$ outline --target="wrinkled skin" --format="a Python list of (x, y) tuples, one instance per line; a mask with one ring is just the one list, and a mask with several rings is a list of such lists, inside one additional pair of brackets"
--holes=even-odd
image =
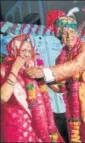
[[(82, 72), (85, 68), (85, 62), (84, 64), (85, 58), (85, 43), (82, 43), (81, 47), (81, 51), (80, 52), (76, 57), (76, 58), (71, 61), (68, 61), (63, 64), (64, 65), (59, 65), (59, 64), (55, 66), (49, 67), (53, 72), (55, 77), (55, 79), (58, 83), (61, 80), (65, 79), (74, 75), (79, 72)], [(72, 49), (72, 47), (76, 44), (77, 36), (78, 38), (77, 32), (73, 30), (70, 28), (63, 28), (62, 35), (62, 42), (69, 47), (68, 48), (68, 49)], [(42, 69), (45, 67), (41, 68), (38, 68), (34, 67), (33, 68), (29, 68), (26, 70), (28, 74), (31, 78), (39, 78), (44, 77), (44, 74)], [(55, 34), (56, 36), (56, 33)]]

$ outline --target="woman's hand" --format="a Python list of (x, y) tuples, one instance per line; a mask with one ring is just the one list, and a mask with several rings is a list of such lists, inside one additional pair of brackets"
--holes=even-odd
[(17, 57), (14, 63), (13, 64), (13, 65), (8, 77), (7, 76), (7, 81), (2, 85), (1, 90), (1, 98), (2, 102), (7, 102), (10, 98), (11, 97), (14, 90), (14, 86), (15, 86), (17, 80), (17, 76), (20, 69), (25, 63), (27, 60), (27, 58), (25, 58)]
[(12, 67), (11, 73), (12, 72), (16, 75), (17, 75), (19, 71), (23, 66), (26, 62), (27, 61), (27, 57), (25, 58), (21, 58), (23, 57), (18, 56), (15, 61)]

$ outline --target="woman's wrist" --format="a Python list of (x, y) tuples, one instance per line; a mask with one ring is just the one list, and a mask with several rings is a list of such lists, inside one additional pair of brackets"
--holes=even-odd
[(8, 77), (6, 82), (10, 85), (13, 86), (17, 83), (15, 82), (9, 78)]
[(14, 68), (12, 68), (10, 74), (14, 75), (16, 78), (18, 75), (18, 70)]
[(13, 75), (17, 80), (17, 74), (15, 74), (15, 73), (11, 71), (10, 74)]
[(15, 83), (16, 83), (17, 77), (17, 75), (16, 75), (12, 72), (11, 71), (8, 77), (8, 79), (9, 79)]

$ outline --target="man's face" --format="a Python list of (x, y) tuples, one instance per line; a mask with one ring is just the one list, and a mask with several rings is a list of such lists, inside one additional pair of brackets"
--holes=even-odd
[(77, 32), (71, 28), (63, 28), (62, 31), (62, 42), (70, 48), (74, 47), (75, 44), (77, 39)]

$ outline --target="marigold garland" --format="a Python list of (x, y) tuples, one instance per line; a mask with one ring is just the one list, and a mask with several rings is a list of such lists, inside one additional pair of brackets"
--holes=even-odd
[(47, 87), (46, 86), (44, 83), (43, 85), (41, 85), (39, 86), (40, 90), (42, 93), (46, 92)]
[(37, 98), (36, 97), (36, 90), (33, 84), (29, 84), (26, 86), (28, 93), (29, 96), (28, 97), (29, 100)]
[(52, 142), (56, 142), (58, 138), (59, 134), (57, 131), (55, 134), (51, 134), (50, 136), (52, 140)]
[(80, 129), (81, 123), (80, 121), (74, 121), (70, 124), (72, 125), (71, 138), (71, 142), (77, 142), (81, 143), (80, 133)]

